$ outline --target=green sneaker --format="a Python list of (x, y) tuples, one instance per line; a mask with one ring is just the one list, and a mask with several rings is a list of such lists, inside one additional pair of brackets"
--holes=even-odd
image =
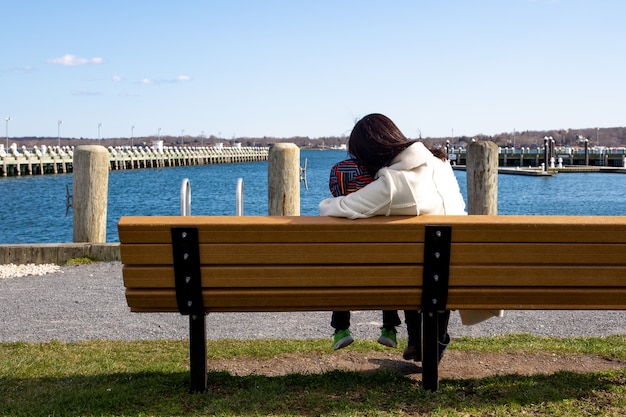
[(388, 347), (395, 348), (397, 347), (396, 331), (395, 328), (387, 328), (383, 327), (381, 330), (381, 335), (378, 339), (378, 343)]
[(343, 348), (351, 344), (354, 340), (348, 328), (343, 330), (337, 330), (334, 335), (333, 344), (333, 349), (336, 350)]

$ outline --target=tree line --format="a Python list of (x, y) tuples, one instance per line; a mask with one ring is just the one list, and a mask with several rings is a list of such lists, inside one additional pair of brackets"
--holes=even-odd
[[(455, 147), (465, 147), (473, 140), (487, 140), (495, 142), (499, 147), (542, 147), (546, 136), (552, 137), (555, 142), (556, 146), (584, 146), (584, 140), (588, 141), (589, 146), (618, 147), (626, 147), (626, 127), (605, 128), (563, 129), (540, 131), (527, 130), (501, 133), (493, 135), (478, 134), (473, 136), (410, 138), (424, 141), (428, 146), (441, 147), (449, 145)], [(163, 141), (165, 146), (213, 146), (218, 143), (222, 143), (226, 146), (231, 146), (235, 143), (240, 143), (243, 147), (269, 146), (278, 142), (287, 142), (294, 143), (300, 147), (306, 149), (338, 148), (348, 143), (348, 136), (331, 136), (312, 138), (305, 136), (298, 136), (286, 138), (268, 137), (239, 137), (230, 139), (220, 138), (213, 135), (207, 137), (193, 136), (162, 136), (158, 139)], [(93, 145), (98, 142), (105, 147), (112, 146), (130, 146), (131, 138), (108, 138), (99, 140), (90, 138), (66, 138), (60, 137), (61, 146)], [(14, 142), (20, 147), (25, 146), (31, 148), (36, 145), (56, 146), (59, 141), (57, 137), (22, 137), (9, 139), (10, 144)], [(151, 146), (156, 136), (134, 137), (131, 143), (136, 146)]]

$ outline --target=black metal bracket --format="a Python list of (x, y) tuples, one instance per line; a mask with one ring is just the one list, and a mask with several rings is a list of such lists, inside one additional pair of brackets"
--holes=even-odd
[(425, 225), (423, 274), (421, 307), (422, 317), (422, 382), (424, 389), (432, 391), (437, 391), (439, 383), (438, 379), (438, 366), (440, 358), (439, 347), (439, 325), (438, 314), (446, 309), (448, 292), (452, 227), (445, 225)]
[(448, 291), (449, 271), (451, 244), (451, 235), (452, 231), (451, 226), (445, 225), (425, 225), (423, 277), (422, 307), (422, 311), (433, 311), (433, 312), (446, 310)]
[(197, 227), (171, 227), (171, 233), (177, 305), (181, 314), (189, 315), (190, 331), (190, 392), (205, 392), (207, 388), (206, 333), (206, 315), (203, 302), (198, 233)]
[(178, 308), (181, 314), (186, 315), (194, 314), (197, 315), (204, 314), (204, 309), (202, 293), (198, 231), (197, 227), (172, 227), (171, 232), (176, 294)]

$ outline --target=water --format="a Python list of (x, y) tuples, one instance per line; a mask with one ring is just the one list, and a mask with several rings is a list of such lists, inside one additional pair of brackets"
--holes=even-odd
[[(118, 171), (111, 171), (109, 177), (107, 241), (118, 241), (116, 225), (121, 215), (180, 215), (180, 190), (183, 179), (189, 179), (191, 186), (191, 215), (234, 215), (236, 208), (236, 185), (238, 177), (244, 180), (244, 215), (267, 215), (267, 162), (246, 163)], [(626, 215), (626, 176), (618, 174), (586, 173), (563, 173), (550, 177), (534, 177), (510, 175), (499, 175), (498, 214), (565, 215)], [(72, 186), (72, 175), (47, 175), (0, 178), (0, 243), (51, 243), (72, 241), (72, 211), (66, 216), (66, 185)], [(331, 165), (347, 156), (345, 151), (301, 151), (301, 159), (307, 158), (308, 191), (301, 187), (301, 215), (318, 215), (318, 202), (330, 196), (328, 189), (328, 177)], [(464, 197), (466, 196), (466, 177), (464, 171), (455, 171)]]

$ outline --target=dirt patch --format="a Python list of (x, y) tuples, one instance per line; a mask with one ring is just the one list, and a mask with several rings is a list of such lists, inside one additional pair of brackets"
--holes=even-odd
[[(416, 380), (421, 380), (421, 366), (420, 362), (404, 361), (401, 356), (401, 351), (373, 352), (363, 353), (344, 350), (338, 352), (306, 354), (285, 354), (276, 356), (270, 359), (260, 360), (255, 358), (237, 357), (230, 359), (209, 360), (208, 369), (216, 371), (224, 371), (237, 376), (255, 375), (278, 376), (295, 373), (306, 374), (317, 374), (335, 370), (358, 371), (368, 371), (382, 369), (396, 370)], [(560, 371), (589, 372), (605, 370), (622, 369), (626, 364), (620, 361), (613, 361), (595, 356), (546, 352), (484, 353), (448, 350), (440, 365), (439, 372), (440, 378), (481, 378), (494, 375), (515, 374), (525, 375), (540, 374), (550, 374)]]

